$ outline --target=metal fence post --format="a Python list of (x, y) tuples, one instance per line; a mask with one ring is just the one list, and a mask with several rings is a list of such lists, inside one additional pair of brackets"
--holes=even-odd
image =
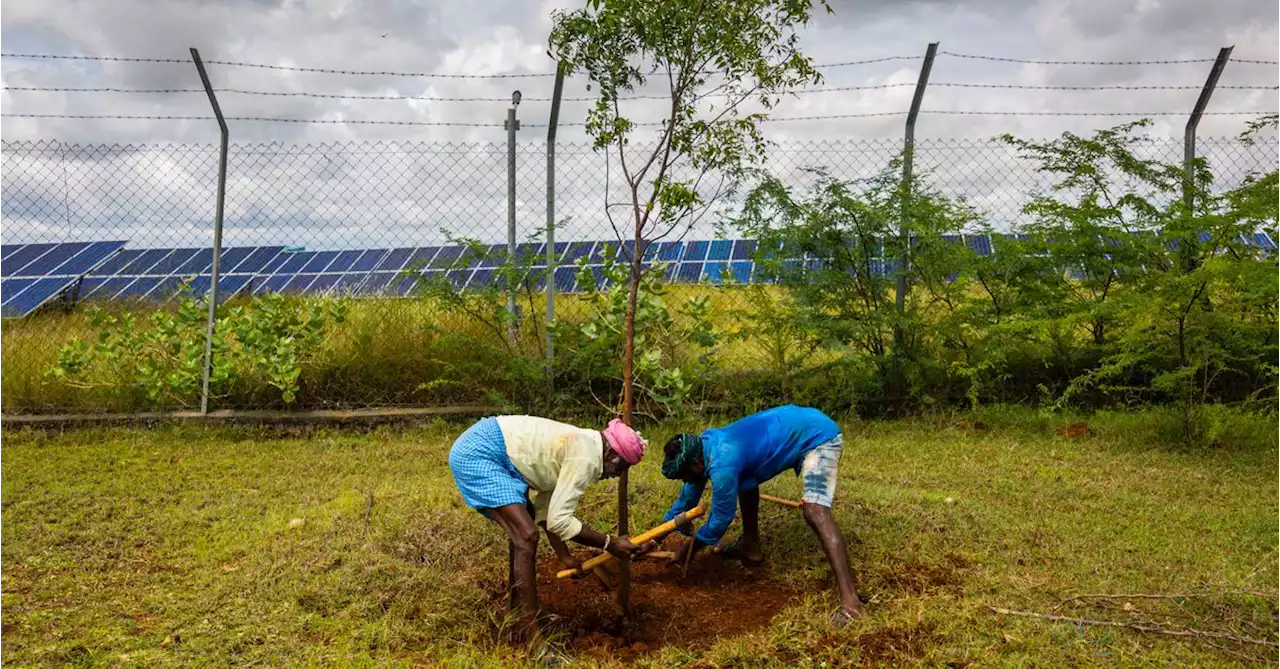
[[(1184, 135), (1184, 156), (1183, 199), (1185, 214), (1190, 222), (1194, 215), (1196, 138), (1198, 125), (1234, 48), (1234, 46), (1221, 48), (1186, 125)], [(1195, 248), (1198, 244), (1197, 231), (1191, 230), (1179, 244), (1181, 260), (1184, 271), (1192, 271), (1195, 267)]]
[(546, 169), (547, 188), (546, 199), (547, 220), (546, 255), (547, 273), (546, 288), (546, 372), (548, 380), (549, 398), (554, 390), (554, 345), (553, 328), (555, 317), (555, 278), (557, 255), (555, 249), (555, 151), (556, 133), (565, 72), (564, 64), (558, 62), (548, 126), (546, 153), (547, 162)]
[[(508, 260), (513, 262), (516, 257), (517, 244), (516, 239), (516, 132), (519, 128), (519, 122), (516, 116), (517, 107), (521, 99), (521, 92), (517, 90), (512, 93), (512, 104), (508, 111), (504, 127), (507, 131), (508, 161)], [(507, 307), (509, 316), (508, 339), (514, 347), (516, 339), (516, 323), (517, 313), (515, 289), (508, 289)]]
[(212, 343), (216, 317), (220, 271), (221, 244), (223, 228), (229, 130), (203, 63), (196, 48), (192, 47), (190, 53), (214, 112), (220, 129), (220, 150), (212, 254), (211, 279), (208, 295), (209, 302), (203, 368), (203, 376), (201, 396), (201, 413), (208, 413), (210, 380), (212, 361)]
[(900, 361), (901, 350), (904, 345), (904, 334), (902, 330), (902, 320), (905, 314), (905, 301), (908, 290), (908, 275), (910, 259), (910, 244), (909, 223), (912, 186), (915, 126), (939, 42), (928, 44), (912, 100), (905, 127), (902, 185), (899, 234), (900, 254), (896, 285), (895, 298), (898, 320), (894, 328), (894, 351), (892, 359), (893, 373), (892, 383), (895, 397), (900, 395), (902, 384)]

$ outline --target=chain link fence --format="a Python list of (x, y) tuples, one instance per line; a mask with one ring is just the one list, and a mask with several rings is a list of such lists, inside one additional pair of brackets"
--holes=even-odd
[[(327, 323), (320, 348), (305, 362), (296, 406), (349, 407), (480, 401), (533, 406), (548, 386), (532, 380), (542, 371), (548, 322), (578, 328), (600, 317), (571, 268), (578, 261), (602, 265), (607, 259), (604, 243), (629, 238), (626, 203), (631, 199), (615, 161), (585, 144), (561, 143), (556, 149), (555, 255), (562, 272), (530, 281), (521, 297), (519, 335), (506, 338), (500, 300), (450, 300), (418, 287), (408, 272), (453, 283), (460, 295), (480, 295), (496, 285), (497, 265), (465, 245), (507, 245), (507, 146), (502, 143), (355, 142), (328, 144), (233, 144), (230, 150), (223, 243), (227, 259), (260, 258), (255, 266), (224, 266), (224, 271), (246, 277), (227, 304), (229, 309), (265, 292), (296, 294), (307, 300), (340, 299), (346, 306), (341, 322)], [(40, 308), (3, 319), (3, 381), (6, 412), (167, 409), (187, 404), (138, 392), (107, 396), (51, 375), (63, 347), (74, 339), (92, 342), (96, 331), (86, 314), (90, 304), (111, 313), (142, 315), (175, 310), (187, 257), (196, 258), (211, 245), (219, 151), (212, 145), (93, 145), (40, 142), (3, 142), (3, 245), (121, 240), (128, 265), (112, 260), (74, 281)], [(995, 230), (1012, 231), (1026, 221), (1022, 208), (1033, 194), (1049, 190), (1053, 180), (998, 141), (917, 140), (915, 171), (928, 185), (974, 206)], [(696, 244), (740, 237), (727, 223), (738, 200), (733, 198), (673, 235), (683, 246), (655, 247), (654, 261), (675, 261), (663, 278), (677, 288), (666, 296), (677, 310), (685, 300), (709, 299), (711, 317), (730, 330), (736, 309), (746, 308), (741, 287), (719, 281), (720, 270), (750, 284), (752, 272), (735, 274), (744, 244)], [(846, 181), (864, 180), (887, 168), (902, 149), (900, 141), (886, 139), (779, 143), (769, 148), (767, 169), (792, 186), (810, 186), (821, 172)], [(516, 223), (518, 240), (534, 273), (545, 270), (547, 147), (534, 141), (517, 144)], [(1277, 143), (1201, 138), (1198, 152), (1213, 168), (1216, 188), (1229, 188), (1277, 166)], [(765, 348), (747, 338), (721, 347), (721, 364), (742, 372), (767, 365)], [(212, 402), (216, 409), (284, 405), (272, 392), (227, 392)], [(1142, 149), (1165, 163), (1181, 162), (1182, 142), (1152, 139)], [(496, 372), (514, 356), (529, 360), (524, 372)], [(513, 383), (512, 374), (522, 374), (530, 393), (497, 392)], [(560, 292), (549, 315), (544, 292)], [(684, 255), (697, 245), (701, 256)]]

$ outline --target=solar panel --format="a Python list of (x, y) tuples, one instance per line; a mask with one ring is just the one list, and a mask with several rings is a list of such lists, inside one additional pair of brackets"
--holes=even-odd
[(697, 283), (702, 273), (703, 263), (699, 262), (686, 262), (680, 264), (677, 274), (677, 280), (681, 282), (690, 283)]
[(694, 241), (690, 242), (686, 242), (683, 257), (684, 262), (702, 261), (706, 259), (707, 251), (709, 247), (709, 242), (705, 241)]
[(710, 243), (707, 256), (707, 260), (713, 260), (720, 261), (729, 259), (731, 255), (733, 246), (733, 242), (729, 240), (717, 240)]
[(733, 245), (732, 260), (753, 260), (757, 245), (757, 240), (743, 239), (734, 240)]
[(990, 238), (984, 235), (965, 235), (965, 243), (980, 256), (987, 256), (991, 254), (992, 250)]
[(103, 241), (99, 242), (73, 242), (57, 244), (29, 244), (10, 249), (9, 255), (4, 264), (5, 276), (8, 280), (3, 285), (2, 312), (5, 317), (22, 317), (34, 311), (84, 278), (87, 273), (102, 265), (111, 257), (119, 252), (124, 245), (124, 241)]
[(1277, 244), (1268, 234), (1261, 232), (1254, 233), (1255, 244), (1264, 250), (1273, 251), (1277, 250)]

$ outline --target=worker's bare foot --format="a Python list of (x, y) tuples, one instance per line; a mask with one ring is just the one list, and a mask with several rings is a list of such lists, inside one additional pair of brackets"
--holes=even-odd
[(835, 629), (840, 629), (848, 625), (855, 619), (865, 614), (860, 603), (853, 606), (840, 605), (831, 615), (830, 622)]
[(749, 542), (744, 539), (738, 539), (720, 548), (718, 552), (723, 558), (739, 560), (746, 566), (760, 566), (765, 561), (759, 542)]

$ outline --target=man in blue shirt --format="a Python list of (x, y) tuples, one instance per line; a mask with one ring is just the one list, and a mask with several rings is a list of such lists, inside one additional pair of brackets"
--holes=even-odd
[(691, 552), (720, 542), (741, 504), (743, 525), (743, 537), (720, 550), (721, 555), (753, 566), (764, 562), (758, 528), (759, 485), (790, 468), (803, 477), (803, 516), (819, 538), (840, 592), (841, 605), (832, 615), (831, 622), (840, 628), (862, 613), (862, 605), (855, 590), (844, 539), (830, 514), (843, 442), (839, 426), (819, 410), (788, 405), (756, 413), (721, 428), (707, 429), (700, 434), (678, 434), (664, 445), (663, 475), (668, 479), (685, 481), (679, 497), (664, 517), (668, 521), (697, 505), (708, 482), (713, 486), (710, 516), (691, 541), (683, 544), (672, 562), (682, 563)]

